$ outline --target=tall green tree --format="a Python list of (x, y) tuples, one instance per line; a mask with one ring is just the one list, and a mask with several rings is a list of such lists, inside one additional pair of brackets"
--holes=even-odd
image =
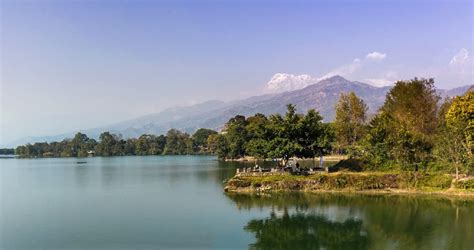
[(272, 130), (273, 136), (269, 142), (270, 148), (269, 156), (273, 158), (282, 158), (282, 164), (285, 165), (291, 157), (295, 156), (299, 156), (303, 150), (303, 148), (299, 142), (299, 138), (300, 128), (299, 130), (301, 116), (296, 113), (296, 107), (291, 104), (287, 104), (287, 111), (284, 117), (278, 114), (272, 115), (270, 117), (270, 123), (271, 121), (270, 129)]
[(184, 155), (189, 153), (189, 142), (190, 138), (188, 134), (175, 129), (172, 129), (167, 132), (166, 137), (166, 142), (165, 146), (164, 151), (163, 153), (169, 155)]
[(269, 143), (270, 131), (268, 127), (269, 125), (269, 120), (264, 114), (258, 113), (253, 116), (248, 117), (247, 120), (246, 130), (247, 132), (247, 141), (245, 147), (246, 154), (252, 156), (265, 159), (268, 158), (269, 147)]
[(88, 155), (88, 151), (90, 150), (94, 150), (95, 145), (93, 145), (87, 135), (79, 132), (74, 137), (70, 142), (71, 154), (71, 156), (78, 157), (84, 157)]
[(434, 135), (437, 129), (437, 122), (438, 102), (440, 98), (436, 92), (433, 79), (422, 79), (414, 78), (413, 80), (396, 82), (394, 87), (388, 93), (385, 101), (378, 115), (384, 117), (388, 133), (386, 144), (390, 145), (390, 157), (404, 169), (413, 169), (417, 172), (420, 166), (426, 166), (427, 162), (431, 159), (431, 152), (434, 142)]
[(389, 116), (383, 113), (379, 113), (369, 122), (366, 136), (362, 139), (361, 143), (361, 157), (367, 164), (367, 168), (374, 170), (386, 169), (393, 167), (393, 160), (391, 157), (390, 152), (394, 143), (392, 140), (391, 135), (390, 125), (391, 121)]
[(227, 140), (229, 151), (229, 157), (234, 158), (245, 157), (245, 144), (248, 138), (246, 127), (247, 123), (245, 116), (237, 115), (229, 120), (226, 124), (225, 132), (225, 136)]
[(97, 145), (96, 150), (98, 154), (98, 155), (105, 156), (113, 156), (114, 154), (114, 148), (116, 143), (117, 145), (117, 136), (108, 132), (103, 132), (99, 137), (99, 142)]
[(193, 150), (194, 152), (205, 153), (209, 152), (208, 139), (210, 135), (217, 134), (217, 132), (213, 130), (204, 128), (201, 128), (196, 131), (192, 136), (193, 144)]
[(341, 93), (339, 100), (336, 106), (336, 113), (335, 120), (333, 125), (337, 136), (337, 142), (339, 148), (348, 150), (352, 152), (356, 144), (366, 133), (367, 106), (363, 100), (356, 96), (355, 92), (351, 92), (347, 94)]
[(209, 136), (208, 141), (209, 148), (212, 153), (217, 154), (218, 158), (224, 159), (228, 157), (230, 151), (229, 149), (229, 145), (226, 136), (222, 134), (213, 134)]
[(456, 178), (458, 180), (460, 171), (473, 170), (474, 161), (473, 157), (474, 153), (474, 92), (470, 91), (463, 96), (458, 96), (453, 99), (445, 101), (440, 110), (438, 139), (436, 144), (435, 151), (438, 161), (442, 162), (454, 167)]

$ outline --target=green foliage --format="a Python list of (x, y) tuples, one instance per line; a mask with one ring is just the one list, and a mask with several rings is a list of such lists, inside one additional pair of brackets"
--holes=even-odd
[(384, 169), (388, 166), (398, 166), (405, 170), (417, 170), (421, 168), (426, 169), (427, 163), (433, 160), (432, 151), (434, 144), (437, 130), (438, 118), (437, 114), (439, 97), (436, 93), (433, 79), (415, 79), (408, 81), (397, 81), (395, 85), (387, 94), (385, 102), (380, 111), (369, 124), (367, 136), (361, 142), (361, 156), (369, 165), (380, 169)]
[(402, 171), (398, 173), (384, 173), (374, 172), (368, 173), (362, 172), (358, 173), (348, 172), (311, 175), (306, 177), (304, 176), (287, 174), (279, 175), (257, 176), (235, 177), (228, 181), (228, 190), (243, 188), (262, 188), (262, 190), (271, 190), (275, 191), (286, 190), (355, 190), (359, 191), (368, 190), (401, 189), (428, 191), (440, 191), (450, 189), (452, 184), (455, 184), (457, 188), (474, 190), (474, 179), (461, 180), (457, 182), (453, 182), (453, 177), (449, 174), (442, 174), (431, 172), (424, 172)]
[(451, 184), (454, 178), (450, 175), (433, 172), (419, 172), (403, 171), (399, 174), (400, 178), (400, 184), (401, 188), (408, 189), (417, 189), (440, 190), (445, 190), (451, 187)]
[(335, 186), (337, 189), (341, 189), (346, 187), (348, 181), (347, 180), (346, 176), (342, 175), (337, 177), (334, 180)]
[(116, 135), (109, 132), (103, 132), (99, 137), (99, 142), (97, 146), (96, 147), (97, 154), (103, 156), (111, 156), (116, 155), (113, 153), (117, 153), (117, 149), (118, 149), (116, 145), (118, 140), (120, 140), (120, 137)]
[(145, 134), (136, 139), (137, 140), (132, 139), (128, 139), (124, 147), (129, 150), (126, 150), (127, 154), (133, 154), (133, 151), (137, 155), (158, 155), (163, 154), (166, 142), (166, 137), (163, 135), (158, 136)]
[(229, 120), (226, 125), (225, 134), (228, 144), (226, 145), (228, 148), (228, 158), (237, 158), (245, 156), (245, 145), (248, 137), (246, 128), (247, 122), (244, 116), (238, 115)]
[(219, 151), (220, 158), (237, 158), (247, 156), (251, 156), (261, 158), (280, 158), (286, 161), (293, 156), (305, 158), (311, 158), (319, 155), (323, 155), (330, 152), (334, 135), (333, 131), (329, 125), (322, 123), (322, 117), (314, 110), (309, 110), (306, 115), (297, 114), (295, 106), (291, 104), (287, 106), (287, 112), (284, 117), (279, 114), (275, 114), (268, 117), (262, 114), (257, 114), (246, 119), (242, 116), (237, 116), (229, 120), (225, 128), (219, 146), (215, 150)]
[(0, 155), (11, 155), (15, 154), (15, 150), (12, 148), (0, 148)]
[(460, 97), (446, 100), (440, 109), (439, 118), (438, 133), (436, 137), (436, 142), (434, 150), (433, 150), (438, 162), (442, 163), (449, 168), (455, 170), (457, 177), (459, 173), (467, 173), (473, 170), (472, 166), (474, 162), (473, 158), (474, 150), (474, 92), (471, 91)]
[(463, 136), (462, 146), (466, 148), (467, 153), (471, 155), (471, 157), (474, 152), (474, 91), (470, 91), (463, 96), (457, 97), (453, 100), (452, 104), (448, 110), (446, 114), (446, 122), (449, 129), (453, 130), (457, 133), (462, 134)]
[(211, 152), (215, 154), (220, 158), (225, 158), (229, 153), (229, 148), (227, 140), (225, 136), (221, 134), (214, 134), (209, 136), (208, 140), (208, 144)]
[(269, 218), (261, 219), (253, 219), (244, 228), (247, 232), (255, 233), (256, 243), (251, 244), (250, 249), (364, 249), (368, 247), (369, 243), (369, 236), (360, 233), (363, 229), (363, 224), (361, 220), (351, 219), (339, 222), (331, 221), (322, 216), (318, 216), (301, 212), (291, 215), (286, 208), (284, 209), (283, 216), (278, 216), (273, 212)]
[(421, 178), (420, 185), (418, 186), (423, 187), (428, 187), (438, 189), (446, 189), (450, 188), (453, 180), (452, 176), (445, 174), (427, 174)]
[(393, 144), (390, 139), (389, 122), (390, 121), (388, 116), (381, 113), (373, 118), (370, 122), (368, 126), (368, 132), (365, 137), (360, 143), (361, 149), (361, 157), (366, 163), (366, 170), (382, 170), (386, 169), (393, 168), (394, 164), (393, 160), (390, 156), (391, 144)]
[(192, 136), (193, 146), (193, 150), (194, 152), (203, 153), (209, 153), (210, 149), (208, 144), (208, 140), (211, 135), (216, 135), (217, 133), (216, 131), (209, 129), (201, 128), (196, 131)]
[(456, 182), (456, 187), (461, 189), (470, 190), (474, 191), (474, 179), (470, 179), (468, 180), (464, 180)]
[(120, 135), (116, 135), (109, 132), (102, 133), (99, 137), (99, 142), (82, 133), (78, 133), (71, 139), (66, 139), (60, 142), (26, 144), (15, 149), (15, 153), (23, 157), (72, 157), (101, 156), (145, 155), (178, 154), (190, 154), (213, 153), (208, 144), (208, 140), (210, 136), (217, 136), (217, 132), (207, 129), (199, 129), (191, 139), (189, 135), (178, 130), (172, 130), (168, 131), (167, 135), (159, 135), (159, 136), (147, 134), (142, 135), (137, 139), (134, 138), (122, 139)]
[(437, 120), (438, 102), (440, 98), (436, 93), (433, 79), (422, 79), (414, 78), (413, 80), (407, 81), (400, 81), (396, 82), (394, 87), (388, 93), (384, 104), (381, 110), (390, 116), (393, 123), (398, 127), (404, 128), (411, 132), (425, 135), (434, 134), (436, 130)]
[(175, 129), (172, 129), (167, 132), (166, 137), (166, 142), (163, 153), (169, 155), (183, 155), (188, 154), (192, 152), (192, 143), (191, 139), (188, 134)]
[(254, 188), (261, 187), (267, 190), (279, 191), (280, 190), (371, 190), (376, 189), (399, 188), (401, 184), (404, 180), (396, 174), (388, 173), (378, 173), (374, 172), (370, 173), (340, 173), (320, 174), (307, 176), (293, 175), (289, 174), (261, 176), (235, 177), (228, 181), (227, 183), (229, 190), (241, 188)]
[(336, 106), (336, 117), (333, 125), (337, 136), (336, 137), (339, 150), (345, 151), (351, 154), (358, 141), (364, 137), (366, 128), (366, 115), (368, 108), (364, 101), (356, 96), (354, 92), (350, 92), (349, 94), (340, 93), (340, 98)]

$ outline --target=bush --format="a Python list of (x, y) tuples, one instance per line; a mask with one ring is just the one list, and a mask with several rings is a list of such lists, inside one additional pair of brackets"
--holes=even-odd
[(443, 189), (447, 189), (451, 187), (452, 180), (453, 180), (452, 176), (445, 174), (438, 174), (432, 175), (426, 174), (420, 181), (420, 185), (427, 187)]
[(471, 180), (459, 181), (455, 184), (457, 188), (461, 189), (470, 190), (474, 190), (474, 179), (469, 179)]
[(348, 180), (346, 176), (339, 176), (335, 178), (335, 184), (336, 188), (341, 189), (345, 187), (346, 187), (346, 186), (348, 182)]

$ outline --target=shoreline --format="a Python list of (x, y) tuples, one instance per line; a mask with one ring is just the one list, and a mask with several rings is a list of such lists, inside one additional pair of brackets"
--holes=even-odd
[(408, 174), (406, 176), (403, 174), (368, 172), (363, 173), (344, 172), (340, 173), (327, 173), (304, 176), (300, 176), (287, 174), (279, 175), (263, 175), (241, 176), (238, 174), (228, 180), (224, 188), (225, 193), (289, 193), (293, 192), (304, 193), (342, 193), (365, 194), (383, 194), (418, 195), (420, 194), (437, 196), (474, 198), (474, 190), (471, 185), (474, 181), (472, 178), (454, 182), (452, 177), (449, 175), (426, 174), (418, 176), (414, 179), (412, 175)]
[(463, 190), (439, 191), (409, 190), (411, 189), (396, 189), (374, 190), (352, 190), (348, 189), (344, 190), (256, 190), (252, 188), (240, 188), (236, 189), (229, 189), (225, 190), (226, 193), (235, 194), (280, 194), (299, 193), (316, 194), (320, 193), (339, 194), (352, 194), (375, 195), (423, 195), (443, 197), (456, 197), (469, 198), (474, 200), (474, 192), (467, 191)]

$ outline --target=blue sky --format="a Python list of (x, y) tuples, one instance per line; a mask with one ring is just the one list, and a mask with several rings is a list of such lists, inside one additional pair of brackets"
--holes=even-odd
[[(329, 75), (340, 74), (349, 79), (382, 85), (401, 79), (417, 77), (434, 77), (438, 88), (450, 88), (473, 83), (473, 1), (139, 1), (90, 0), (66, 1), (22, 1), (1, 0), (1, 130), (0, 144), (25, 136), (38, 136), (56, 134), (104, 125), (159, 111), (171, 106), (191, 104), (211, 99), (231, 100), (269, 92), (288, 90)], [(267, 84), (276, 73), (285, 73), (283, 81), (277, 77), (271, 86)]]

